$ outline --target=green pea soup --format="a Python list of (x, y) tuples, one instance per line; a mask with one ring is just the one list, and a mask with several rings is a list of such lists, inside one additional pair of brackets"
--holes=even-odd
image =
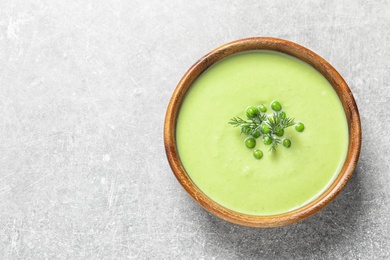
[[(181, 105), (176, 126), (176, 143), (181, 162), (192, 181), (205, 195), (225, 208), (245, 214), (262, 216), (279, 214), (291, 211), (307, 204), (315, 199), (328, 188), (338, 175), (346, 158), (348, 146), (348, 125), (342, 105), (336, 93), (324, 76), (308, 64), (289, 55), (271, 51), (253, 51), (239, 53), (223, 59), (206, 70), (192, 85)], [(244, 143), (245, 135), (240, 133), (240, 129), (227, 124), (232, 117), (246, 118), (245, 109), (249, 106), (256, 106), (263, 104), (271, 111), (271, 102), (278, 99), (288, 117), (295, 118), (295, 122), (303, 122), (306, 128), (301, 134), (292, 127), (285, 129), (285, 136), (291, 140), (291, 147), (287, 149), (280, 144), (275, 153), (268, 152), (269, 148), (258, 139), (254, 149), (248, 149)], [(255, 149), (263, 150), (263, 157), (259, 160), (254, 158), (253, 153)]]

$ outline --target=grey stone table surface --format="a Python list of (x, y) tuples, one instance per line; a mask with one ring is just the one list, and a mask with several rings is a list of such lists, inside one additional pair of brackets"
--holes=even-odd
[[(390, 185), (389, 168), (390, 138), (388, 133), (390, 126), (390, 2), (369, 0), (321, 1), (255, 1), (251, 0), (221, 1), (210, 0), (198, 1), (120, 1), (3, 1), (0, 7), (0, 259), (390, 259)], [(310, 48), (330, 62), (343, 76), (351, 88), (360, 110), (363, 133), (361, 156), (353, 177), (339, 197), (319, 213), (304, 221), (283, 228), (259, 229), (243, 227), (223, 221), (206, 212), (186, 194), (173, 175), (166, 159), (163, 143), (163, 123), (167, 106), (174, 88), (187, 69), (198, 59), (210, 50), (227, 42), (249, 36), (270, 36), (288, 39)]]

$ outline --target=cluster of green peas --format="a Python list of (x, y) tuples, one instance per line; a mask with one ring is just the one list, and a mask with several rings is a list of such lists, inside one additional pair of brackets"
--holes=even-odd
[[(261, 104), (258, 108), (251, 106), (246, 109), (246, 114), (248, 119), (252, 119), (259, 115), (261, 112), (264, 113), (268, 111), (265, 105)], [(274, 139), (270, 135), (271, 129), (267, 124), (263, 123), (261, 126), (261, 131), (264, 135), (263, 136), (263, 143), (266, 145), (271, 145)], [(245, 144), (247, 148), (253, 149), (256, 145), (256, 139), (260, 137), (261, 135), (260, 131), (256, 131), (250, 135), (252, 136), (245, 139)], [(280, 119), (286, 119), (286, 114), (282, 109), (280, 102), (274, 100), (271, 104), (271, 108), (275, 111)], [(256, 159), (260, 159), (263, 157), (263, 153), (259, 148), (253, 151), (253, 155)], [(299, 123), (295, 124), (295, 129), (299, 132), (303, 132), (305, 127), (303, 123)], [(284, 138), (282, 143), (284, 147), (288, 148), (291, 147), (291, 140), (287, 138)], [(284, 135), (284, 128), (279, 128), (274, 133), (276, 136), (281, 137)]]

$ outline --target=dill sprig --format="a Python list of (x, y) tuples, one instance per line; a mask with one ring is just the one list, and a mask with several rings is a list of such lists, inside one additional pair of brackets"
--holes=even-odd
[(281, 141), (279, 138), (274, 137), (270, 148), (269, 151), (270, 152), (274, 153), (275, 151), (276, 153), (276, 149), (279, 143), (280, 145)]
[(261, 125), (266, 119), (267, 118), (265, 114), (259, 114), (259, 115), (251, 119), (245, 120), (239, 117), (234, 117), (230, 120), (229, 124), (233, 125), (235, 127), (240, 127), (241, 129), (241, 133), (248, 134), (246, 135), (251, 135), (260, 130)]
[[(287, 117), (286, 112), (281, 110), (281, 104), (275, 100), (271, 105), (271, 108), (275, 111), (271, 114), (266, 114), (267, 109), (264, 105), (260, 105), (258, 109), (251, 106), (246, 109), (247, 120), (245, 120), (240, 117), (233, 117), (228, 123), (235, 127), (240, 127), (241, 133), (251, 136), (245, 139), (245, 143), (248, 148), (254, 148), (256, 145), (256, 139), (262, 136), (262, 140), (265, 145), (270, 145), (269, 152), (276, 152), (278, 145), (282, 143), (287, 148), (291, 147), (291, 142), (288, 138), (283, 138), (285, 129), (294, 125), (295, 125), (294, 118)], [(259, 159), (255, 154), (259, 154), (259, 150), (255, 150), (254, 156)], [(303, 123), (296, 124), (303, 124), (299, 129), (304, 129)], [(297, 127), (296, 130), (300, 132)]]
[(295, 118), (285, 118), (281, 120), (281, 126), (284, 128), (282, 129), (287, 128), (294, 125), (295, 124), (294, 119)]

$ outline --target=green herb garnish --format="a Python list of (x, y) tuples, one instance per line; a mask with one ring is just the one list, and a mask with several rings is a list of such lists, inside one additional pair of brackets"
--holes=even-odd
[[(247, 120), (237, 117), (232, 118), (228, 123), (236, 127), (240, 127), (241, 133), (248, 135), (244, 142), (247, 148), (252, 149), (256, 146), (256, 139), (262, 136), (262, 142), (266, 145), (270, 145), (269, 152), (275, 152), (279, 144), (283, 144), (284, 147), (289, 148), (291, 145), (291, 140), (287, 138), (282, 138), (285, 133), (285, 129), (291, 126), (295, 125), (296, 131), (301, 132), (304, 130), (304, 124), (302, 123), (295, 124), (294, 119), (287, 116), (286, 112), (282, 110), (281, 104), (277, 101), (272, 101), (271, 106), (273, 113), (271, 114), (266, 114), (267, 109), (265, 105), (261, 104), (257, 108), (253, 106), (248, 107), (245, 112), (247, 117)], [(256, 149), (253, 154), (256, 159), (261, 159), (263, 156), (262, 150)]]

